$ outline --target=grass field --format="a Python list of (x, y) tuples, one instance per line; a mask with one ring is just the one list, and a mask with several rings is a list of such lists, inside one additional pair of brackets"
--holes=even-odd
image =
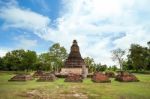
[(150, 99), (150, 75), (141, 74), (137, 74), (135, 75), (139, 78), (140, 82), (121, 83), (121, 82), (114, 81), (114, 79), (111, 79), (111, 83), (93, 83), (89, 78), (84, 80), (84, 82), (82, 83), (74, 83), (64, 82), (64, 79), (58, 79), (54, 82), (36, 82), (36, 80), (29, 81), (25, 82), (8, 82), (8, 80), (14, 75), (10, 72), (0, 72), (0, 99)]

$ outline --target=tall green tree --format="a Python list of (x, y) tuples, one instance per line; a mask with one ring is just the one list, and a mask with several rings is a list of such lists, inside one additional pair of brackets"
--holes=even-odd
[(139, 70), (145, 70), (149, 67), (148, 66), (150, 60), (149, 55), (150, 57), (149, 50), (147, 47), (143, 47), (137, 44), (132, 44), (129, 50), (128, 61), (131, 61), (132, 65), (133, 65), (134, 69), (138, 71)]
[(0, 57), (0, 70), (3, 70), (4, 68), (4, 62), (3, 57)]
[(94, 59), (89, 57), (85, 57), (84, 60), (85, 63), (88, 68), (89, 72), (93, 72), (95, 69), (95, 64)]
[(54, 71), (58, 71), (63, 67), (65, 59), (66, 59), (68, 54), (67, 53), (66, 49), (62, 46), (61, 47), (59, 43), (56, 43), (54, 44), (50, 47), (48, 52), (40, 54), (38, 57), (35, 68), (37, 70), (41, 70)]
[(42, 70), (53, 71), (53, 69), (51, 65), (51, 58), (49, 53), (47, 52), (48, 53), (43, 53), (39, 55), (37, 60), (36, 67), (35, 65), (36, 70)]
[(61, 68), (62, 67), (64, 66), (64, 62), (68, 55), (66, 50), (62, 45), (61, 47), (59, 43), (55, 43), (57, 44), (53, 44), (50, 48), (49, 50), (49, 54), (51, 58), (51, 64), (53, 67), (54, 71), (59, 71)]
[(31, 70), (36, 61), (36, 52), (32, 51), (26, 51), (22, 49), (19, 50), (14, 50), (10, 52), (6, 53), (7, 54), (3, 57), (4, 67), (5, 70), (16, 70), (14, 71), (21, 70), (27, 70), (27, 72), (30, 68)]
[(122, 67), (123, 63), (123, 57), (125, 54), (125, 50), (123, 50), (119, 48), (112, 51), (112, 59), (113, 61), (117, 61), (119, 64), (121, 71), (123, 67), (123, 65)]
[(24, 54), (23, 56), (22, 63), (24, 67), (27, 71), (30, 70), (32, 70), (34, 68), (37, 58), (36, 52), (34, 51), (27, 50)]
[(22, 49), (20, 50), (14, 50), (10, 52), (6, 53), (6, 55), (4, 57), (4, 64), (7, 70), (16, 70), (14, 71), (19, 70), (24, 70), (25, 68), (24, 69), (23, 64), (22, 60), (23, 62), (23, 57), (25, 53), (26, 52)]

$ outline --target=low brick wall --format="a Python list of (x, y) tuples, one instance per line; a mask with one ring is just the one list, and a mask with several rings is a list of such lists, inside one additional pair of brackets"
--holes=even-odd
[(81, 75), (82, 73), (82, 68), (62, 68), (60, 74), (67, 74), (72, 73)]

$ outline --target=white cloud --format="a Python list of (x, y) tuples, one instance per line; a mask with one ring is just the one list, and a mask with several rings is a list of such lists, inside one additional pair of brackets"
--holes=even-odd
[(29, 49), (33, 48), (37, 46), (37, 40), (30, 39), (22, 35), (16, 37), (13, 39), (17, 41), (16, 49), (17, 48), (22, 49)]
[(50, 19), (47, 17), (37, 13), (30, 11), (32, 10), (26, 9), (22, 9), (18, 7), (14, 6), (9, 6), (11, 7), (4, 7), (0, 9), (0, 17), (5, 20), (5, 23), (4, 28), (6, 28), (6, 29), (10, 27), (17, 28), (21, 28), (36, 32), (37, 31), (41, 31), (41, 29), (43, 29), (47, 28), (50, 22)]
[[(112, 49), (120, 47), (124, 49), (128, 49), (131, 43), (137, 43), (145, 46), (150, 37), (149, 35), (150, 21), (148, 15), (150, 18), (150, 8), (148, 4), (150, 4), (150, 0), (71, 0), (63, 0), (63, 9), (61, 9), (59, 18), (57, 18), (56, 23), (57, 29), (50, 27), (51, 22), (49, 18), (34, 12), (28, 9), (24, 9), (17, 7), (3, 8), (0, 12), (0, 17), (4, 19), (6, 22), (4, 26), (7, 27), (13, 27), (27, 29), (32, 31), (40, 37), (46, 40), (50, 40), (54, 42), (58, 42), (65, 46), (69, 50), (73, 39), (77, 39), (83, 56), (90, 56), (94, 58), (97, 62), (101, 62), (102, 64), (106, 64), (110, 65), (115, 64), (111, 60), (111, 54), (110, 52)], [(143, 18), (144, 15), (147, 18)]]
[(5, 50), (1, 50), (0, 48), (0, 57), (5, 56), (5, 54), (8, 52)]
[(0, 57), (6, 56), (5, 55), (6, 53), (12, 49), (8, 48), (5, 48), (0, 46)]
[[(111, 55), (110, 51), (115, 48), (120, 47), (124, 49), (128, 49), (131, 43), (137, 43), (142, 45), (146, 45), (146, 42), (150, 39), (149, 32), (143, 27), (148, 27), (148, 25), (146, 26), (144, 22), (142, 25), (139, 21), (143, 21), (142, 17), (141, 17), (136, 13), (138, 12), (139, 14), (140, 10), (138, 9), (146, 10), (147, 12), (150, 11), (150, 10), (146, 9), (142, 9), (142, 7), (146, 7), (142, 5), (148, 4), (148, 0), (141, 1), (131, 0), (100, 0), (78, 0), (70, 2), (69, 0), (65, 0), (66, 7), (65, 9), (69, 8), (67, 9), (65, 13), (63, 13), (59, 20), (61, 20), (58, 25), (60, 34), (61, 33), (66, 33), (64, 38), (69, 38), (69, 40), (76, 38), (81, 46), (81, 50), (84, 56), (90, 56), (94, 57), (97, 62), (99, 62), (109, 64), (114, 64), (111, 60)], [(119, 36), (122, 32), (126, 34), (125, 35), (119, 38), (113, 39), (112, 38)], [(110, 45), (111, 43), (115, 45), (111, 46)], [(150, 21), (149, 19), (145, 22), (148, 23), (147, 21)], [(59, 41), (64, 42), (58, 39), (56, 39)], [(145, 2), (146, 3), (141, 3), (141, 2)], [(64, 40), (66, 39), (61, 39)]]

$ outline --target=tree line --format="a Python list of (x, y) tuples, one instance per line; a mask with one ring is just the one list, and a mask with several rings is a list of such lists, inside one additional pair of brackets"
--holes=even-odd
[[(5, 56), (1, 57), (0, 58), (0, 70), (15, 71), (23, 71), (40, 70), (51, 71), (55, 71), (59, 72), (64, 65), (64, 62), (68, 55), (68, 54), (65, 48), (58, 43), (55, 44), (54, 44), (49, 48), (48, 52), (37, 55), (37, 53), (35, 51), (19, 49), (20, 50), (14, 50), (7, 53), (6, 54)], [(113, 61), (117, 61), (120, 67), (119, 69), (117, 65), (111, 66), (103, 65), (100, 63), (95, 63), (94, 59), (90, 57), (85, 57), (84, 60), (89, 70), (89, 72), (102, 71), (110, 70), (113, 71), (120, 70), (118, 69), (125, 70), (130, 70), (141, 71), (150, 70), (150, 48), (141, 46), (142, 45), (135, 44), (133, 44), (129, 47), (131, 48), (127, 51), (124, 50), (119, 48), (112, 51), (112, 59)], [(127, 56), (126, 57), (126, 58), (123, 57)]]
[(5, 56), (1, 57), (0, 58), (0, 70), (15, 71), (26, 71), (37, 70), (54, 71), (59, 71), (63, 65), (64, 64), (64, 60), (65, 60), (68, 54), (67, 53), (66, 49), (58, 43), (57, 43), (55, 44), (54, 44), (50, 47), (48, 52), (40, 54), (41, 55), (36, 55), (38, 54), (34, 51), (20, 49), (18, 50), (14, 50), (7, 53), (6, 54)]
[[(128, 51), (126, 51), (120, 48), (115, 49), (111, 51), (112, 55), (112, 60), (118, 63), (119, 66), (114, 65), (112, 66), (102, 65), (99, 63), (97, 64), (95, 63), (93, 58), (88, 57), (84, 58), (84, 60), (89, 69), (89, 72), (102, 71), (106, 71), (106, 70), (110, 71), (123, 70), (130, 70), (138, 72), (139, 71), (149, 71), (150, 69), (150, 48), (141, 46), (142, 45), (136, 44), (131, 44), (131, 45)], [(148, 42), (148, 45), (150, 45), (150, 42)]]
[(150, 70), (150, 48), (141, 46), (137, 44), (132, 44), (129, 50), (129, 53), (127, 55), (127, 60), (124, 60), (123, 63), (123, 69), (126, 70), (130, 70), (141, 71)]
[[(143, 71), (150, 70), (150, 47), (148, 48), (149, 47), (144, 47), (138, 44), (131, 44), (130, 48), (127, 52), (124, 50), (119, 48), (112, 51), (112, 58), (113, 60), (118, 62), (119, 65), (121, 70), (130, 70), (139, 71)], [(126, 60), (124, 57), (126, 53), (126, 58), (127, 56)], [(148, 42), (148, 46), (150, 43), (150, 42)]]

